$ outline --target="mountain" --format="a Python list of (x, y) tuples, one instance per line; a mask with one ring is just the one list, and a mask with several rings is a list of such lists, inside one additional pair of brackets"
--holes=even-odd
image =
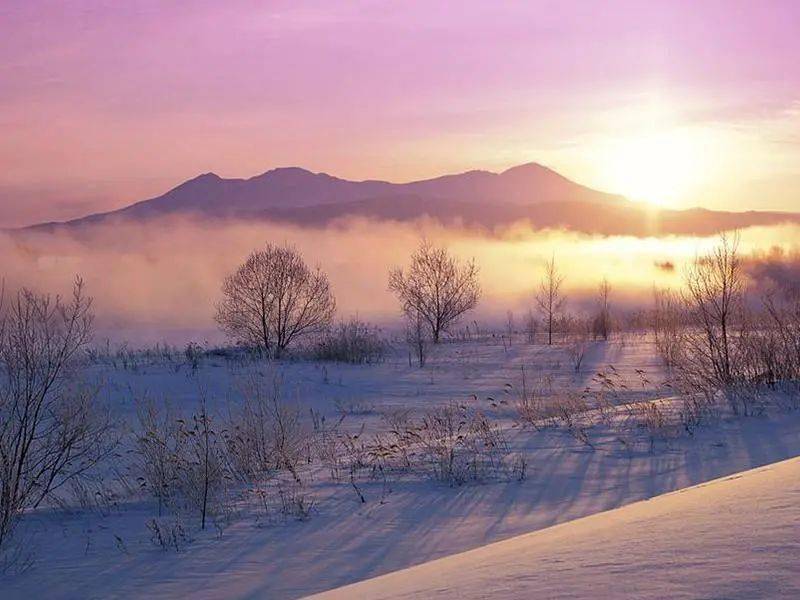
[(511, 168), (499, 174), (486, 171), (470, 171), (462, 174), (445, 176), (433, 179), (403, 184), (402, 191), (424, 197), (450, 198), (465, 201), (498, 204), (528, 205), (554, 201), (563, 202), (587, 202), (601, 204), (617, 204), (626, 202), (623, 197), (596, 191), (576, 183), (541, 165), (534, 163), (529, 163)]
[(628, 201), (624, 197), (594, 190), (574, 182), (539, 164), (529, 163), (498, 173), (480, 170), (400, 184), (377, 180), (351, 181), (295, 167), (274, 169), (248, 179), (224, 179), (213, 173), (206, 173), (185, 182), (158, 197), (142, 201), (116, 211), (101, 213), (62, 223), (46, 223), (29, 227), (23, 231), (67, 229), (71, 230), (102, 223), (145, 221), (170, 216), (185, 216), (198, 219), (238, 219), (274, 221), (303, 226), (323, 226), (338, 220), (356, 217), (405, 222), (423, 218), (433, 219), (442, 223), (490, 230), (523, 221), (535, 228), (563, 228), (587, 233), (636, 235), (683, 234), (712, 234), (720, 230), (785, 222), (800, 222), (799, 214), (768, 212), (735, 213), (694, 209), (686, 211), (661, 210)]
[(557, 200), (584, 201), (603, 204), (625, 202), (622, 197), (595, 191), (571, 181), (541, 165), (531, 163), (512, 168), (499, 174), (486, 171), (473, 171), (426, 180), (398, 184), (384, 181), (349, 181), (323, 173), (315, 173), (296, 167), (274, 169), (248, 179), (224, 179), (213, 173), (204, 174), (182, 183), (161, 196), (139, 202), (120, 210), (88, 216), (71, 222), (96, 221), (112, 217), (149, 218), (181, 213), (206, 216), (245, 217), (272, 209), (289, 209), (347, 203), (375, 198), (398, 197), (419, 197), (491, 204), (532, 204)]

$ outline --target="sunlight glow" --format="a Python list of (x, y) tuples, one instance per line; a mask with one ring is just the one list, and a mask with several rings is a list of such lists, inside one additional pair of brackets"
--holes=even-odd
[(633, 200), (644, 201), (666, 207), (675, 206), (689, 197), (703, 185), (708, 160), (704, 150), (707, 144), (703, 134), (686, 129), (677, 129), (619, 139), (610, 143), (603, 159), (607, 178), (611, 188)]

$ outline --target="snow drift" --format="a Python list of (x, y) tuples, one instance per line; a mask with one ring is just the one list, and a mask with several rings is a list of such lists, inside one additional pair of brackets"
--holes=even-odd
[(800, 597), (800, 569), (796, 568), (800, 550), (800, 457), (682, 490), (424, 564), (314, 596), (320, 599), (469, 598), (713, 598)]

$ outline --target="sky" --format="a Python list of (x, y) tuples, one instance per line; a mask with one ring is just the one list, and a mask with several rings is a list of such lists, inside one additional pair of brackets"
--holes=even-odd
[(352, 179), (377, 178), (404, 181), (478, 168), (498, 171), (523, 162), (538, 161), (583, 184), (669, 207), (800, 210), (800, 2), (731, 0), (566, 2), (422, 2), (78, 1), (2, 0), (0, 16), (0, 227), (71, 218), (155, 196), (196, 174), (212, 171), (226, 177), (248, 177), (279, 166), (299, 166)]

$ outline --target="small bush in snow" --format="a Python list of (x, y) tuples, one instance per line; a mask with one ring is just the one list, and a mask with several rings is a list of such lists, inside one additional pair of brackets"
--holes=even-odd
[(135, 466), (141, 486), (154, 496), (158, 502), (160, 515), (165, 505), (180, 514), (189, 514), (198, 516), (201, 529), (205, 529), (209, 517), (215, 517), (225, 512), (227, 497), (227, 483), (230, 478), (227, 468), (228, 462), (221, 433), (202, 399), (198, 411), (187, 420), (176, 416), (168, 409), (160, 413), (152, 403), (147, 403), (139, 408), (140, 429), (136, 434), (136, 448), (137, 460)]
[(319, 340), (315, 349), (315, 355), (317, 359), (359, 364), (371, 364), (384, 361), (387, 349), (387, 344), (380, 336), (379, 329), (356, 318), (346, 321), (342, 321), (325, 332)]
[(224, 439), (230, 472), (239, 481), (258, 481), (271, 477), (276, 471), (287, 470), (296, 481), (300, 480), (298, 469), (308, 444), (309, 433), (296, 407), (283, 400), (281, 378), (275, 375), (268, 384), (258, 377), (247, 378), (240, 386), (242, 401), (240, 408), (229, 415)]
[(168, 550), (173, 549), (177, 552), (181, 552), (190, 541), (188, 536), (180, 521), (175, 518), (164, 519), (160, 518), (156, 519), (155, 518), (148, 521), (146, 525), (151, 535), (151, 543), (164, 550)]
[(135, 436), (136, 447), (134, 471), (141, 487), (154, 497), (158, 504), (158, 515), (161, 516), (165, 506), (170, 506), (177, 492), (178, 472), (181, 460), (181, 442), (179, 421), (168, 403), (162, 410), (150, 399), (145, 399), (136, 407), (139, 427)]
[(459, 403), (452, 402), (427, 411), (417, 419), (406, 418), (390, 431), (391, 437), (387, 440), (382, 440), (373, 447), (373, 454), (382, 453), (383, 469), (391, 469), (398, 466), (402, 469), (426, 473), (435, 479), (453, 485), (460, 485), (468, 481), (483, 481), (505, 474), (510, 465), (510, 453), (501, 428), (480, 411)]

